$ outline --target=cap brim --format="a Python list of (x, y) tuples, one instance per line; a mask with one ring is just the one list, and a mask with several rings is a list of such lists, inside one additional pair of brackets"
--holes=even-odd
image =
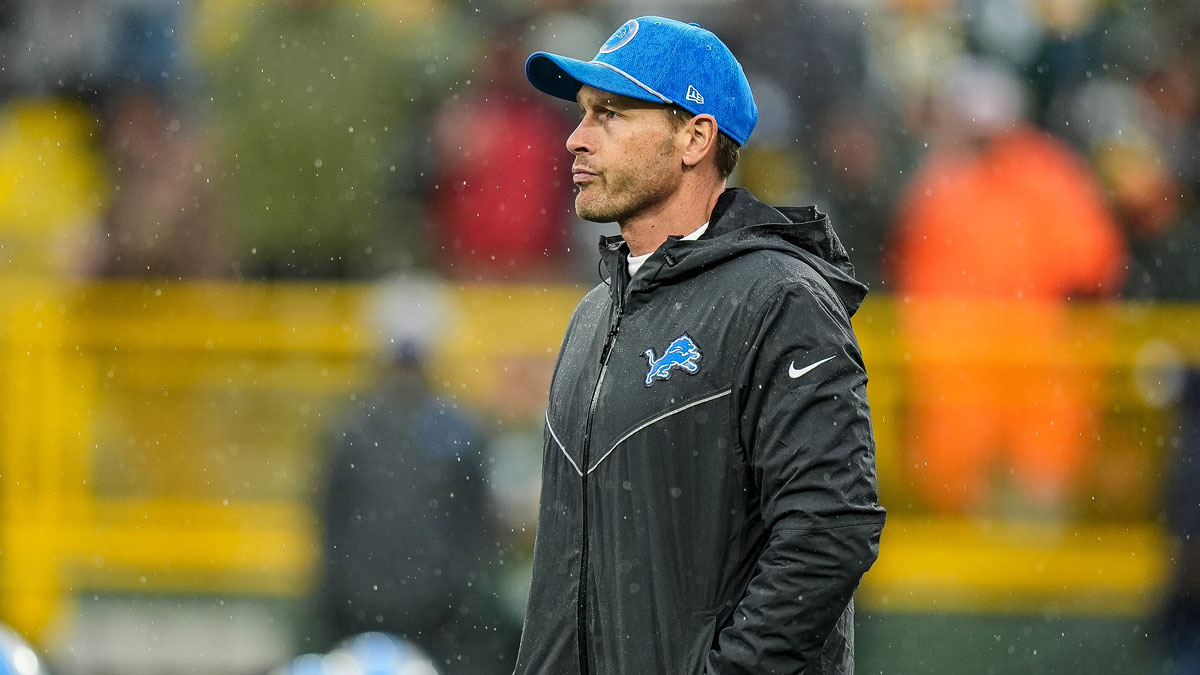
[(570, 101), (575, 101), (580, 87), (585, 84), (600, 90), (642, 100), (657, 102), (668, 102), (662, 97), (651, 92), (614, 68), (597, 62), (589, 62), (540, 51), (532, 54), (528, 59), (525, 67), (527, 78), (535, 88), (551, 96)]

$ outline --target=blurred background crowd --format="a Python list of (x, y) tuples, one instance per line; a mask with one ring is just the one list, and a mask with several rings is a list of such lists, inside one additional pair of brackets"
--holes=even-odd
[[(1021, 168), (1034, 175), (1072, 165), (1064, 206), (1094, 210), (1072, 226), (1107, 239), (1094, 254), (1108, 267), (1104, 292), (1133, 297), (1191, 297), (1198, 282), (1187, 255), (1195, 244), (1197, 66), (1193, 48), (1198, 10), (1182, 0), (1137, 3), (1112, 0), (857, 0), (850, 2), (763, 0), (735, 4), (708, 0), (513, 0), (475, 4), (466, 0), (191, 0), (11, 1), (0, 6), (5, 157), (16, 177), (4, 198), (9, 270), (107, 276), (370, 279), (401, 270), (424, 269), (453, 279), (593, 281), (594, 234), (571, 221), (571, 186), (562, 182), (562, 137), (574, 124), (571, 107), (534, 96), (523, 77), (523, 58), (540, 47), (588, 59), (619, 17), (656, 12), (694, 18), (721, 35), (741, 57), (762, 111), (737, 179), (776, 203), (817, 203), (833, 215), (863, 280), (879, 291), (932, 280), (908, 281), (909, 260), (945, 252), (914, 250), (904, 239), (923, 177), (919, 169), (946, 159), (954, 176), (970, 173), (970, 158), (946, 154), (1005, 130), (1041, 131), (1052, 138), (1013, 149), (1055, 158)], [(51, 153), (36, 146), (46, 133), (60, 139)]]
[[(287, 654), (325, 650), (348, 636), (379, 630), (413, 639), (446, 674), (507, 672), (519, 630), (535, 509), (545, 381), (570, 300), (597, 281), (595, 240), (616, 228), (576, 220), (564, 142), (577, 118), (572, 107), (536, 93), (524, 78), (523, 59), (539, 48), (588, 60), (616, 26), (635, 15), (658, 14), (700, 23), (723, 38), (746, 68), (761, 114), (732, 181), (779, 205), (815, 204), (830, 215), (861, 278), (879, 299), (856, 320), (872, 370), (884, 502), (893, 515), (875, 587), (862, 612), (861, 672), (944, 672), (938, 653), (961, 672), (1200, 672), (1200, 231), (1200, 4), (1183, 0), (17, 0), (0, 0), (0, 269), (9, 318), (29, 319), (32, 345), (55, 314), (84, 317), (50, 345), (88, 375), (61, 387), (96, 392), (68, 428), (89, 439), (89, 490), (163, 497), (174, 512), (196, 515), (206, 503), (303, 501), (314, 554), (299, 561), (295, 586), (204, 581), (162, 582), (163, 592), (115, 581), (118, 555), (82, 555), (94, 581), (53, 592), (95, 599), (66, 622), (24, 585), (12, 553), (0, 568), (0, 612), (69, 672), (263, 672)], [(215, 625), (252, 621), (272, 649), (248, 649), (241, 666), (191, 665), (150, 659), (173, 603)], [(284, 358), (263, 344), (265, 315), (340, 332), (358, 314), (371, 337), (345, 348), (366, 364), (332, 387), (321, 384), (344, 343), (317, 337), (302, 375), (262, 393), (268, 365)], [(1068, 566), (1065, 576), (975, 579), (932, 564), (935, 550), (965, 539), (978, 551), (1024, 546)], [(5, 344), (7, 466), (27, 465), (21, 407), (45, 386), (17, 355), (27, 337), (11, 329)], [(226, 371), (186, 348), (190, 311), (248, 330), (214, 342), (239, 345)], [(468, 391), (480, 367), (461, 362), (503, 333), (534, 334), (538, 348), (484, 354), (496, 372)], [(1087, 554), (1122, 550), (1123, 541), (1139, 563), (1087, 587)], [(490, 310), (500, 315), (452, 348), (444, 346), (451, 325)], [(303, 410), (298, 427), (280, 412), (270, 432), (220, 432), (284, 410)], [(68, 534), (9, 538), (52, 557)], [(1112, 401), (1124, 369), (1144, 417)], [(889, 534), (909, 554), (925, 575), (888, 562)], [(165, 310), (154, 304), (168, 286), (199, 289)], [(8, 523), (22, 493), (5, 470)], [(52, 303), (26, 288), (30, 282), (61, 284)], [(271, 288), (305, 303), (275, 312)], [(263, 450), (289, 444), (309, 449), (292, 459)], [(104, 618), (136, 611), (149, 623), (115, 624)], [(1116, 346), (1136, 342), (1123, 362), (1106, 360)], [(153, 326), (175, 326), (181, 335), (149, 339)], [(1032, 588), (1033, 601), (1011, 599), (1015, 587)], [(267, 341), (289, 350), (285, 329)]]

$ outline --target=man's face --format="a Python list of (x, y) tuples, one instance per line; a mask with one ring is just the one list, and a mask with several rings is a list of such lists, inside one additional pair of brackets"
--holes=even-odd
[(572, 170), (574, 183), (578, 189), (575, 204), (579, 217), (594, 222), (622, 222), (659, 204), (676, 191), (682, 175), (682, 164), (673, 126), (666, 106), (609, 93), (584, 85), (577, 97), (583, 119), (567, 140), (567, 147), (576, 156)]

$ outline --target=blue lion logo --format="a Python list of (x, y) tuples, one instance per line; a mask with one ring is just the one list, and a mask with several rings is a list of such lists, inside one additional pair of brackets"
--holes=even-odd
[(636, 34), (640, 25), (636, 19), (632, 19), (623, 24), (602, 46), (599, 51), (600, 54), (611, 53), (627, 44)]
[(699, 362), (702, 358), (702, 354), (693, 340), (685, 333), (673, 341), (667, 348), (661, 357), (656, 357), (653, 347), (645, 350), (644, 355), (647, 359), (649, 364), (649, 370), (645, 379), (645, 386), (649, 387), (657, 380), (668, 380), (672, 370), (678, 368), (692, 376), (699, 371)]

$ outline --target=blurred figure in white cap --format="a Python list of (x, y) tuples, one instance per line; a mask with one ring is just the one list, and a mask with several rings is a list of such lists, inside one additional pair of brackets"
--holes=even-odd
[(431, 280), (407, 279), (383, 286), (373, 305), (385, 363), (375, 388), (352, 401), (330, 439), (324, 513), (324, 579), (320, 608), (335, 641), (367, 631), (388, 631), (429, 649), (445, 675), (490, 675), (512, 660), (505, 642), (515, 642), (516, 627), (499, 626), (489, 568), (498, 558), (486, 479), (487, 451), (481, 430), (459, 401), (439, 396), (429, 385), (426, 367), (452, 312), (441, 287)]

